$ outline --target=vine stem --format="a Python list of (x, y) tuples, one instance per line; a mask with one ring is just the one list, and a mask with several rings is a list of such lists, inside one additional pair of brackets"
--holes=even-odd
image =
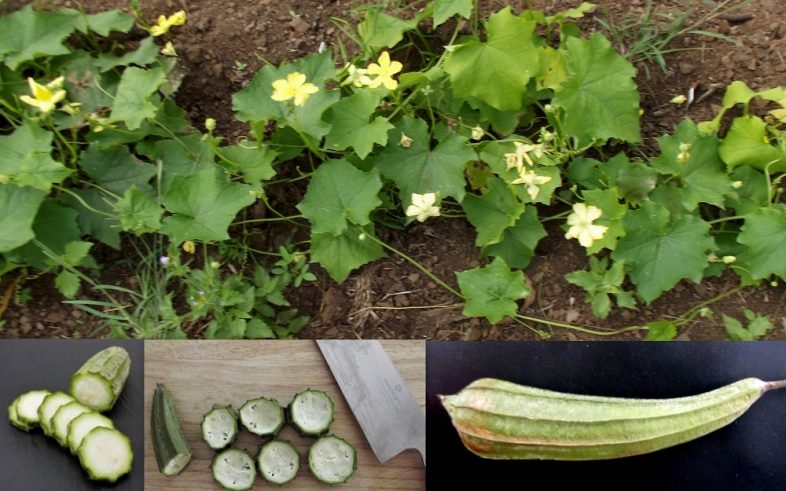
[(551, 326), (574, 330), (577, 331), (598, 336), (609, 336), (637, 330), (644, 330), (649, 329), (645, 326), (631, 326), (615, 330), (605, 331), (596, 330), (581, 326), (535, 317), (520, 314), (516, 314), (516, 318), (519, 319)]

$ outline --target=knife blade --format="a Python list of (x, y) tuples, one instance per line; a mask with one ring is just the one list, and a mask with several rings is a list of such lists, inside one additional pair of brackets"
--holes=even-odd
[(383, 463), (407, 449), (416, 449), (420, 454), (425, 467), (425, 414), (413, 397), (398, 371), (377, 340), (317, 340), (317, 344), (329, 366), (344, 396), (378, 460)]

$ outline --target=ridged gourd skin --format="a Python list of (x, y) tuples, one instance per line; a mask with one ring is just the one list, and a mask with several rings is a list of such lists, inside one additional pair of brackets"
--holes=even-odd
[(156, 461), (160, 472), (168, 476), (177, 475), (187, 466), (192, 457), (192, 450), (184, 434), (175, 410), (174, 401), (171, 394), (163, 384), (157, 384), (153, 397), (151, 412), (151, 433)]
[[(130, 371), (130, 356), (124, 348), (117, 346), (113, 346), (100, 351), (87, 360), (77, 372), (72, 376), (69, 391), (74, 398), (96, 411), (103, 412), (111, 410), (119, 397), (125, 384)], [(102, 386), (107, 392), (109, 399), (98, 401), (91, 400), (87, 395), (82, 393), (80, 384), (89, 384)], [(93, 397), (96, 394), (88, 394)]]
[(530, 387), (496, 379), (484, 378), (475, 381), (453, 396), (439, 396), (466, 448), (485, 459), (589, 460), (613, 459), (648, 453), (692, 440), (725, 426), (739, 417), (766, 391), (786, 386), (786, 382), (765, 382), (756, 378), (747, 378), (712, 391), (697, 395), (670, 399), (642, 399), (577, 395)]

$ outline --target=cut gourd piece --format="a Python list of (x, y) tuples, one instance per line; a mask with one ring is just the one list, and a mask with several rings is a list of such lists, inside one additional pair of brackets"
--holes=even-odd
[(192, 457), (192, 450), (183, 432), (175, 410), (173, 397), (163, 384), (157, 384), (153, 397), (151, 415), (151, 433), (154, 450), (159, 471), (165, 475), (170, 476), (179, 474), (188, 464)]
[(52, 436), (64, 447), (68, 446), (67, 438), (68, 436), (69, 425), (75, 418), (84, 413), (90, 412), (90, 409), (81, 403), (75, 401), (64, 405), (57, 411), (52, 419)]
[(333, 485), (346, 482), (356, 470), (357, 463), (356, 450), (344, 439), (333, 436), (326, 436), (317, 440), (309, 449), (308, 458), (309, 469), (316, 479), (324, 483)]
[(16, 410), (16, 405), (18, 401), (17, 397), (8, 407), (8, 414), (9, 422), (15, 427), (21, 430), (25, 431), (29, 431), (31, 428), (31, 426), (26, 424), (19, 420)]
[(261, 398), (249, 400), (239, 410), (240, 419), (244, 427), (256, 435), (263, 436), (274, 435), (278, 433), (285, 423), (284, 409), (275, 400), (262, 397)]
[(226, 489), (236, 491), (242, 491), (250, 489), (253, 485), (256, 475), (256, 469), (254, 461), (244, 450), (234, 448), (230, 448), (216, 455), (211, 466), (213, 476), (216, 481)]
[(85, 436), (95, 428), (99, 427), (110, 428), (114, 428), (113, 422), (107, 417), (93, 411), (89, 411), (78, 415), (68, 424), (67, 438), (67, 442), (72, 454), (76, 454)]
[(20, 422), (32, 428), (38, 425), (40, 420), (38, 414), (38, 410), (44, 400), (51, 392), (47, 390), (35, 390), (23, 394), (18, 397), (15, 405), (16, 417)]
[(204, 416), (201, 427), (203, 438), (210, 448), (215, 450), (219, 450), (224, 448), (233, 442), (238, 432), (237, 423), (237, 412), (230, 406), (222, 406), (216, 405), (213, 409)]
[(112, 408), (117, 400), (123, 388), (130, 370), (130, 357), (127, 351), (121, 347), (109, 347), (95, 354), (72, 376), (69, 391), (74, 398), (94, 411), (103, 412)]
[(294, 479), (299, 471), (300, 463), (300, 458), (298, 453), (294, 446), (288, 441), (276, 440), (272, 440), (261, 447), (257, 458), (257, 462), (261, 475), (268, 481), (280, 485), (282, 485)]
[(294, 398), (289, 407), (290, 411), (291, 422), (302, 434), (315, 436), (323, 434), (327, 432), (333, 420), (334, 414), (334, 405), (332, 400), (327, 393), (323, 391), (308, 389), (297, 394)]
[(40, 425), (46, 435), (52, 436), (52, 419), (57, 411), (64, 405), (75, 401), (75, 399), (69, 395), (63, 392), (58, 391), (52, 393), (45, 398), (38, 410)]
[(78, 451), (78, 455), (82, 466), (87, 472), (91, 479), (113, 482), (131, 471), (133, 460), (133, 452), (129, 438), (117, 430), (103, 427), (98, 427), (91, 430), (83, 439)]

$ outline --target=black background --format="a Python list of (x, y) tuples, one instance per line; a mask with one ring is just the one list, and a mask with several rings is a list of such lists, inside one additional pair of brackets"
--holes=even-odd
[[(0, 407), (4, 414), (0, 426), (0, 489), (7, 491), (58, 491), (107, 489), (118, 490), (144, 490), (144, 421), (143, 389), (144, 379), (144, 349), (142, 341), (66, 340), (2, 340), (0, 344)], [(6, 409), (19, 394), (32, 390), (43, 389), (68, 392), (70, 377), (90, 356), (108, 346), (123, 346), (131, 356), (131, 370), (124, 389), (112, 410), (105, 414), (113, 420), (115, 427), (131, 439), (134, 456), (132, 472), (113, 484), (90, 481), (80, 465), (77, 457), (71, 455), (69, 450), (61, 447), (55, 440), (45, 436), (40, 429), (23, 432), (8, 424)]]
[(628, 342), (431, 342), (427, 342), (427, 419), (428, 489), (491, 489), (562, 488), (588, 489), (592, 486), (610, 489), (786, 490), (786, 390), (766, 392), (744, 415), (730, 425), (694, 441), (645, 455), (614, 460), (582, 462), (544, 461), (499, 461), (483, 459), (465, 449), (436, 395), (456, 393), (477, 378), (494, 377), (522, 384), (558, 391), (594, 395), (645, 398), (666, 398), (695, 395), (747, 377), (757, 377), (767, 381), (786, 379), (786, 342), (733, 343), (729, 342), (646, 343)]

